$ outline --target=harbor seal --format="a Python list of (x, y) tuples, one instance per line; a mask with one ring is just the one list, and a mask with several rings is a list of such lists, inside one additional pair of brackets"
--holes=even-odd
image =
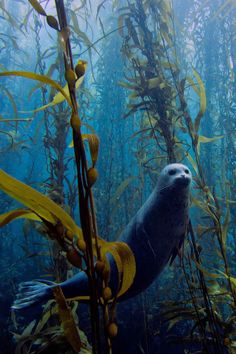
[[(182, 164), (178, 163), (168, 164), (162, 171), (155, 188), (147, 200), (127, 226), (119, 238), (118, 242), (125, 242), (133, 252), (136, 263), (136, 272), (134, 280), (130, 288), (119, 299), (119, 301), (125, 300), (139, 294), (147, 288), (161, 272), (168, 262), (172, 262), (181, 249), (185, 237), (187, 233), (189, 221), (189, 199), (190, 187), (192, 176), (189, 168)], [(71, 278), (59, 284), (47, 281), (35, 281), (22, 283), (19, 287), (19, 293), (12, 307), (19, 310), (45, 301), (53, 298), (53, 287), (60, 285), (65, 298), (71, 299), (81, 296), (89, 296), (88, 278), (85, 272), (82, 271)], [(110, 268), (110, 281), (109, 285), (114, 296), (118, 290), (118, 272), (113, 258), (110, 254), (109, 258)]]

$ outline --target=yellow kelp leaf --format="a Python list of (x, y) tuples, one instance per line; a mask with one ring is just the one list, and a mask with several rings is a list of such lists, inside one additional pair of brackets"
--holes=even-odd
[(164, 29), (162, 27), (160, 32), (163, 39), (163, 36), (165, 40), (169, 46), (169, 48), (172, 48), (173, 47), (173, 43), (170, 37), (168, 32), (164, 31), (166, 30)]
[[(148, 89), (153, 89), (157, 87), (161, 88), (163, 88), (167, 85), (162, 81), (164, 80), (160, 77), (156, 77), (152, 78), (148, 80), (147, 81), (148, 85)], [(161, 86), (162, 83), (162, 87)]]
[(168, 13), (166, 14), (170, 15), (172, 14), (171, 5), (171, 1), (169, 0), (164, 0), (166, 1), (161, 1), (160, 3), (160, 7), (163, 11), (162, 10), (162, 14), (164, 13)]
[(201, 225), (197, 225), (196, 230), (197, 236), (198, 234), (199, 239), (202, 238), (203, 235), (208, 233), (212, 233), (215, 232), (215, 227), (213, 226), (214, 227), (209, 227)]
[[(37, 83), (34, 87), (33, 86), (29, 93), (28, 96), (29, 100), (30, 99), (33, 93), (37, 90), (43, 87), (44, 84), (41, 82)], [(46, 76), (48, 77), (52, 77), (53, 73), (57, 68), (57, 67), (56, 63), (52, 63), (47, 71)], [(37, 65), (39, 65), (38, 61), (36, 64)]]
[(137, 85), (133, 85), (126, 82), (123, 82), (119, 81), (118, 84), (120, 86), (126, 88), (124, 89), (134, 90), (138, 90), (138, 86)]
[(80, 351), (80, 354), (93, 354), (92, 351), (87, 348), (83, 348), (83, 346)]
[(219, 274), (213, 273), (208, 270), (201, 265), (201, 264), (196, 261), (196, 259), (193, 259), (194, 262), (196, 266), (202, 273), (208, 277), (215, 279), (220, 278), (221, 278), (223, 277)]
[(226, 278), (230, 280), (231, 284), (235, 285), (233, 286), (236, 287), (236, 278), (230, 275), (227, 275), (226, 273), (219, 270), (217, 271), (224, 276)]
[(234, 347), (236, 347), (236, 341), (234, 341), (230, 340), (230, 345), (229, 343), (230, 347), (230, 351), (232, 354), (236, 354), (236, 349), (231, 348)]
[(23, 337), (27, 337), (31, 335), (33, 331), (33, 329), (36, 323), (36, 320), (33, 320), (33, 321), (29, 323), (29, 325), (25, 328), (20, 337), (23, 339)]
[(120, 16), (119, 14), (118, 21), (118, 30), (121, 37), (124, 37), (124, 32), (123, 30), (125, 26), (124, 21), (124, 17), (127, 15), (122, 14)]
[(71, 17), (73, 25), (73, 28), (75, 32), (78, 36), (78, 37), (82, 39), (87, 46), (89, 47), (93, 44), (92, 43), (87, 36), (86, 33), (81, 31), (79, 27), (79, 23), (78, 22), (77, 17), (74, 11), (71, 11)]
[(212, 138), (200, 135), (198, 137), (198, 142), (201, 143), (207, 143), (215, 141), (223, 138), (224, 137), (223, 135), (219, 136), (211, 137)]
[(95, 165), (97, 160), (99, 148), (99, 139), (97, 135), (95, 134), (82, 134), (82, 136), (83, 140), (87, 140), (89, 145), (90, 152), (93, 166)]
[(212, 205), (208, 205), (208, 203), (203, 202), (199, 200), (196, 198), (193, 197), (191, 198), (192, 204), (196, 206), (202, 210), (207, 214), (214, 220), (217, 222), (218, 222), (218, 220), (215, 215), (211, 210), (209, 206), (213, 206)]
[[(58, 95), (62, 98), (62, 102), (63, 101), (65, 98), (70, 106), (71, 106), (71, 101), (69, 96), (68, 95), (68, 89), (67, 91), (62, 88), (57, 82), (48, 77), (44, 75), (42, 75), (36, 74), (32, 72), (18, 71), (9, 71), (7, 72), (0, 72), (0, 76), (13, 76), (24, 77), (33, 80), (39, 81), (45, 84), (48, 84), (58, 90), (60, 93), (57, 94), (54, 98)], [(54, 103), (55, 104), (60, 103), (61, 101)], [(58, 101), (58, 97), (57, 100)]]
[(128, 97), (128, 101), (129, 99), (130, 101), (136, 99), (139, 95), (140, 94), (136, 91), (132, 92)]
[[(219, 295), (223, 293), (225, 293), (228, 291), (225, 289), (221, 286), (220, 285), (218, 281), (214, 279), (207, 279), (207, 285), (208, 293), (211, 295)], [(222, 301), (225, 301), (226, 294), (225, 296), (224, 294), (224, 300)], [(230, 294), (229, 297), (230, 299)]]
[(122, 262), (123, 268), (123, 277), (121, 287), (118, 294), (118, 297), (125, 293), (130, 288), (133, 283), (135, 277), (136, 271), (136, 263), (134, 255), (132, 251), (126, 243), (122, 242), (114, 242), (113, 244), (114, 246), (117, 250), (120, 256)]
[(200, 125), (201, 119), (204, 114), (206, 110), (206, 98), (205, 87), (198, 72), (194, 69), (193, 68), (193, 73), (197, 81), (199, 88), (199, 93), (198, 93), (200, 100), (200, 109), (195, 119), (194, 124), (195, 132), (199, 132), (198, 131)]
[(92, 48), (100, 55), (98, 51), (96, 49), (94, 45), (90, 40), (86, 33), (82, 31), (79, 27), (79, 25), (75, 11), (70, 11), (72, 21), (73, 25), (73, 29), (78, 37), (81, 38), (84, 43), (88, 48), (88, 49)]
[[(73, 139), (68, 146), (69, 148), (73, 148), (74, 146), (74, 144)], [(81, 124), (83, 124), (82, 121)]]
[[(63, 102), (66, 99), (65, 94), (69, 99), (69, 91), (68, 84), (66, 84), (63, 88), (64, 95), (62, 92), (58, 92), (54, 97), (52, 101), (49, 103), (34, 110), (30, 111), (22, 111), (22, 113), (35, 113), (46, 109), (47, 108), (48, 108)], [(77, 80), (76, 83), (76, 89), (78, 89), (81, 85), (83, 81), (84, 77), (83, 75), (82, 77)], [(69, 103), (71, 106), (71, 101)]]
[[(96, 163), (98, 155), (99, 147), (99, 139), (97, 135), (95, 134), (82, 134), (82, 138), (83, 140), (87, 140), (89, 145), (90, 152), (93, 165), (93, 167)], [(69, 144), (69, 147), (73, 147), (74, 146), (73, 141)], [(91, 128), (87, 126), (89, 129), (93, 129), (91, 126)]]
[(9, 212), (3, 213), (5, 214), (0, 215), (0, 227), (2, 227), (4, 226), (15, 219), (24, 218), (37, 221), (42, 221), (42, 219), (30, 210), (22, 209), (17, 209)]
[(74, 234), (81, 238), (81, 230), (75, 223), (71, 216), (65, 212), (62, 208), (50, 199), (42, 194), (31, 187), (18, 180), (7, 174), (7, 173), (0, 169), (0, 190), (1, 190), (29, 208), (32, 211), (37, 214), (40, 218), (44, 219), (53, 224), (55, 224), (59, 221), (69, 230)]
[(182, 321), (185, 320), (186, 322), (186, 318), (182, 317), (183, 316), (179, 316), (171, 320), (168, 320), (168, 324), (167, 331), (168, 333), (172, 328), (173, 327), (179, 322), (182, 320)]
[(186, 80), (190, 85), (195, 92), (198, 96), (200, 95), (199, 90), (196, 83), (195, 83), (191, 77), (187, 76), (186, 79)]
[[(118, 281), (119, 287), (118, 285), (118, 290), (120, 290), (121, 282), (123, 275), (123, 268), (122, 261), (118, 252), (114, 246), (113, 248), (113, 243), (107, 242), (102, 242), (103, 246), (102, 247), (100, 242), (99, 246), (101, 247), (100, 249), (101, 257), (103, 261), (108, 272), (109, 274), (110, 272), (110, 266), (108, 261), (106, 257), (107, 252), (108, 253), (112, 254), (116, 264), (118, 272)], [(114, 293), (113, 296), (115, 295)]]
[(38, 1), (36, 0), (29, 0), (29, 1), (32, 6), (40, 15), (47, 16), (46, 12), (45, 11)]
[(32, 118), (8, 118), (0, 117), (0, 123), (9, 122), (18, 122), (27, 121), (31, 121), (34, 119)]
[(136, 272), (136, 263), (134, 255), (132, 251), (126, 243), (122, 242), (103, 242), (99, 245), (101, 245), (101, 253), (104, 254), (108, 253), (113, 256), (118, 270), (120, 281), (120, 287), (118, 292), (117, 297), (119, 297), (125, 293), (126, 293), (133, 283)]
[[(96, 134), (95, 129), (89, 124), (85, 122), (82, 122), (81, 120), (81, 125), (83, 126), (92, 132), (92, 134)], [(69, 143), (68, 147), (71, 148), (74, 146), (73, 139), (70, 144)]]
[[(44, 311), (41, 318), (37, 324), (37, 325), (35, 329), (34, 334), (40, 333), (43, 328), (48, 322), (51, 316), (53, 316), (56, 312), (56, 306), (52, 307), (51, 305), (48, 310), (45, 311), (45, 307), (47, 307), (48, 302), (45, 306), (44, 309)], [(52, 301), (51, 299), (50, 301)]]
[(223, 135), (219, 136), (211, 137), (212, 138), (200, 135), (198, 137), (197, 143), (198, 141), (197, 146), (198, 153), (200, 153), (200, 143), (209, 143), (223, 138), (224, 137)]
[(161, 67), (165, 68), (166, 69), (172, 69), (173, 71), (177, 71), (179, 70), (178, 66), (174, 63), (173, 63), (162, 61), (161, 63)]
[(86, 303), (90, 301), (90, 296), (85, 296), (85, 295), (83, 296), (76, 296), (72, 298), (67, 298), (67, 301), (75, 301), (84, 302)]
[(81, 340), (79, 334), (79, 332), (77, 328), (70, 308), (67, 304), (66, 300), (60, 287), (58, 286), (53, 289), (53, 293), (58, 306), (58, 312), (64, 334), (70, 344), (77, 354), (78, 352), (79, 354), (81, 347)]
[(196, 163), (192, 157), (189, 152), (186, 152), (186, 156), (189, 161), (191, 164), (196, 173), (198, 174), (198, 168)]

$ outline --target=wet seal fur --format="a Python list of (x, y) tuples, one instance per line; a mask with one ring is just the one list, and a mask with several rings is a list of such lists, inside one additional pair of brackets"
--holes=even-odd
[[(126, 243), (130, 248), (135, 256), (136, 264), (136, 274), (133, 283), (126, 293), (119, 298), (120, 301), (130, 298), (138, 294), (147, 288), (161, 272), (168, 262), (172, 262), (180, 250), (187, 232), (189, 220), (189, 191), (192, 178), (190, 170), (184, 164), (174, 163), (166, 166), (162, 171), (159, 177), (157, 185), (152, 193), (147, 200), (127, 226), (118, 241)], [(89, 295), (88, 279), (86, 273), (82, 271), (71, 278), (64, 282), (57, 284), (47, 281), (42, 280), (26, 282), (19, 285), (19, 293), (12, 307), (14, 309), (20, 310), (43, 302), (53, 298), (53, 292), (52, 290), (55, 286), (60, 285), (65, 297), (69, 299)], [(117, 268), (111, 255), (109, 258), (111, 272), (109, 285), (114, 296), (117, 292), (118, 280)]]

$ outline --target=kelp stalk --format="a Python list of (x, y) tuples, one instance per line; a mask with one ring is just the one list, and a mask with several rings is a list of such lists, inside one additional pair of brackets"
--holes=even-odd
[[(80, 119), (78, 113), (78, 109), (75, 91), (75, 85), (68, 82), (70, 96), (72, 104), (72, 112), (71, 123), (73, 131), (73, 139), (78, 181), (79, 203), (81, 225), (86, 245), (86, 251), (87, 273), (89, 281), (90, 293), (91, 324), (92, 328), (92, 345), (94, 354), (98, 354), (102, 353), (101, 347), (99, 319), (98, 302), (98, 296), (95, 276), (93, 247), (92, 242), (93, 237), (96, 239), (97, 232), (92, 195), (88, 179), (88, 171), (86, 157), (80, 127)], [(59, 22), (61, 30), (61, 40), (65, 42), (66, 51), (64, 53), (64, 60), (66, 73), (70, 70), (74, 70), (72, 54), (69, 37), (66, 15), (63, 0), (55, 0)]]

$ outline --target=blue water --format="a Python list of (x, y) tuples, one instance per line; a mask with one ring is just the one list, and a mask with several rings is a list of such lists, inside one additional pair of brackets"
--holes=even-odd
[[(235, 238), (235, 178), (236, 40), (235, 3), (227, 0), (157, 1), (85, 1), (65, 0), (65, 9), (69, 25), (74, 67), (80, 58), (88, 62), (83, 83), (76, 92), (82, 134), (96, 134), (100, 142), (96, 168), (99, 176), (92, 188), (99, 236), (109, 241), (116, 240), (127, 224), (143, 204), (156, 185), (159, 173), (164, 166), (175, 161), (187, 164), (193, 175), (190, 215), (193, 232), (186, 236), (184, 249), (171, 266), (167, 267), (148, 289), (134, 299), (118, 305), (115, 318), (118, 326), (118, 335), (113, 342), (113, 352), (125, 354), (214, 353), (235, 353)], [(36, 112), (37, 109), (53, 101), (57, 91), (49, 85), (21, 77), (23, 71), (46, 75), (64, 87), (66, 83), (63, 55), (63, 35), (48, 25), (46, 17), (40, 14), (25, 0), (11, 0), (0, 3), (0, 72), (5, 73), (0, 79), (0, 169), (52, 199), (74, 218), (77, 225), (81, 226), (78, 197), (75, 156), (72, 148), (71, 109), (65, 100)], [(36, 326), (42, 315), (40, 310), (29, 314), (11, 312), (11, 306), (17, 294), (19, 283), (40, 278), (60, 282), (79, 272), (66, 261), (66, 255), (57, 243), (51, 240), (42, 223), (20, 218), (0, 228), (0, 325), (1, 331), (0, 354), (39, 352), (39, 343), (32, 341), (19, 344), (13, 333), (21, 334), (33, 319)], [(1, 192), (0, 214), (25, 206), (4, 192), (3, 181), (0, 180)], [(78, 314), (81, 327), (91, 345), (91, 328), (88, 305), (81, 305)], [(65, 339), (42, 352), (68, 353), (69, 344)], [(41, 5), (47, 14), (58, 18), (54, 2), (43, 1)], [(88, 168), (93, 167), (88, 141), (83, 140)], [(53, 326), (56, 320), (52, 318), (48, 326)], [(19, 72), (13, 75), (5, 72)]]

